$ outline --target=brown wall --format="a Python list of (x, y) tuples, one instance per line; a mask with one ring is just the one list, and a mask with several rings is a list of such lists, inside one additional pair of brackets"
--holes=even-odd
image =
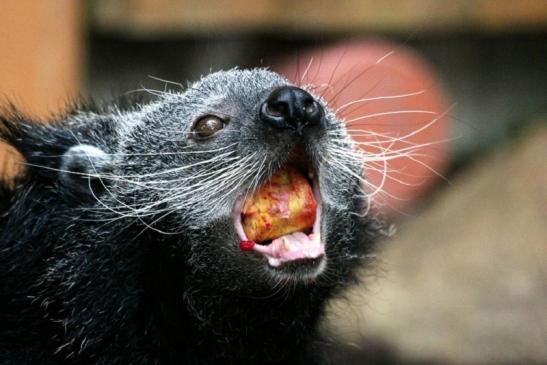
[[(54, 113), (61, 111), (68, 101), (80, 92), (82, 69), (82, 2), (71, 0), (56, 0), (52, 1), (36, 0), (1, 0), (0, 5), (0, 60), (0, 105), (4, 106), (8, 102), (13, 103), (24, 112), (34, 117), (46, 119)], [(13, 171), (12, 153), (0, 144), (0, 176), (7, 171)]]

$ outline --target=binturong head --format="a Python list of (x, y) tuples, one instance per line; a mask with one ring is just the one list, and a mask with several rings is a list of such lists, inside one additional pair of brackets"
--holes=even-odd
[(47, 359), (47, 363), (167, 363), (308, 364), (321, 355), (311, 347), (326, 300), (353, 280), (355, 269), (368, 257), (374, 241), (382, 235), (382, 227), (372, 215), (362, 173), (364, 157), (348, 135), (345, 125), (310, 87), (293, 85), (279, 75), (264, 69), (234, 70), (212, 73), (181, 92), (159, 92), (152, 103), (76, 110), (53, 124), (33, 124), (17, 113), (0, 120), (0, 137), (18, 149), (25, 159), (26, 168), (11, 196), (0, 200), (0, 285), (6, 301), (0, 339), (9, 344), (13, 338), (22, 338), (39, 348), (34, 363)]
[[(87, 214), (95, 213), (94, 219), (112, 223), (107, 228), (119, 225), (121, 230), (132, 230), (137, 241), (143, 232), (158, 236), (158, 241), (169, 242), (158, 246), (178, 257), (180, 265), (199, 275), (205, 284), (219, 289), (250, 292), (274, 288), (281, 282), (311, 285), (334, 285), (347, 281), (351, 270), (369, 250), (379, 230), (376, 220), (369, 216), (370, 208), (363, 182), (363, 156), (349, 136), (345, 127), (321, 97), (314, 94), (311, 87), (293, 85), (280, 75), (265, 69), (233, 70), (211, 73), (181, 92), (159, 92), (156, 100), (148, 104), (137, 104), (127, 109), (112, 107), (101, 110), (78, 110), (59, 123), (48, 126), (21, 128), (12, 134), (26, 133), (25, 144), (19, 146), (28, 160), (31, 171), (49, 178), (72, 206), (85, 206)], [(37, 151), (31, 140), (40, 140), (44, 146), (46, 134), (50, 154), (62, 157), (56, 160), (47, 157), (43, 150)]]
[(108, 189), (127, 206), (111, 202), (117, 213), (137, 217), (159, 233), (184, 237), (183, 243), (189, 247), (195, 268), (224, 288), (244, 286), (248, 289), (270, 287), (282, 280), (298, 283), (320, 282), (325, 273), (342, 278), (370, 245), (363, 233), (373, 225), (365, 215), (370, 211), (362, 183), (362, 156), (348, 135), (343, 122), (339, 120), (321, 97), (314, 95), (312, 90), (295, 86), (279, 75), (264, 69), (235, 70), (209, 74), (182, 93), (162, 93), (157, 102), (132, 112), (119, 115), (119, 144), (112, 158), (112, 186)]

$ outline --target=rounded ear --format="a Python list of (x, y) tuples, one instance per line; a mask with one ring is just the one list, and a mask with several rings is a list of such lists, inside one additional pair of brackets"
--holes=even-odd
[(59, 179), (62, 185), (73, 192), (89, 195), (97, 194), (103, 191), (108, 181), (104, 177), (111, 169), (111, 160), (110, 156), (100, 149), (94, 146), (86, 144), (80, 144), (71, 147), (63, 154), (59, 170)]

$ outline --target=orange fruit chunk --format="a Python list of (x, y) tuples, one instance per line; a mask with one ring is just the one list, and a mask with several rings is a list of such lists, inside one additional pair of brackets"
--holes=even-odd
[(295, 232), (302, 231), (312, 228), (316, 218), (316, 209), (317, 205), (312, 188), (305, 177), (295, 167), (287, 167), (277, 172), (250, 197), (246, 201), (242, 210), (242, 226), (249, 240), (262, 242)]

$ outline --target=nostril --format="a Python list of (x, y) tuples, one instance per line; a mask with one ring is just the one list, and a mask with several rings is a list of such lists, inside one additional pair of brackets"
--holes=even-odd
[(266, 113), (274, 117), (282, 117), (287, 116), (288, 112), (288, 107), (287, 103), (281, 102), (271, 103), (273, 102), (267, 102), (266, 105)]
[(323, 114), (321, 105), (307, 92), (300, 88), (292, 86), (285, 86), (273, 90), (266, 100), (261, 106), (259, 115), (261, 120), (275, 127), (293, 130), (300, 134), (306, 126), (310, 127), (318, 125), (321, 121)]
[(307, 100), (306, 103), (305, 101), (304, 110), (307, 115), (311, 115), (316, 113), (318, 108), (317, 105), (317, 103), (313, 100)]
[(316, 100), (312, 99), (304, 102), (304, 110), (305, 118), (308, 124), (312, 126), (317, 125), (320, 123), (323, 116), (323, 109), (319, 103)]
[(261, 106), (259, 116), (262, 121), (272, 126), (280, 128), (284, 128), (287, 126), (287, 122), (289, 111), (289, 106), (283, 102), (279, 102), (265, 101)]

